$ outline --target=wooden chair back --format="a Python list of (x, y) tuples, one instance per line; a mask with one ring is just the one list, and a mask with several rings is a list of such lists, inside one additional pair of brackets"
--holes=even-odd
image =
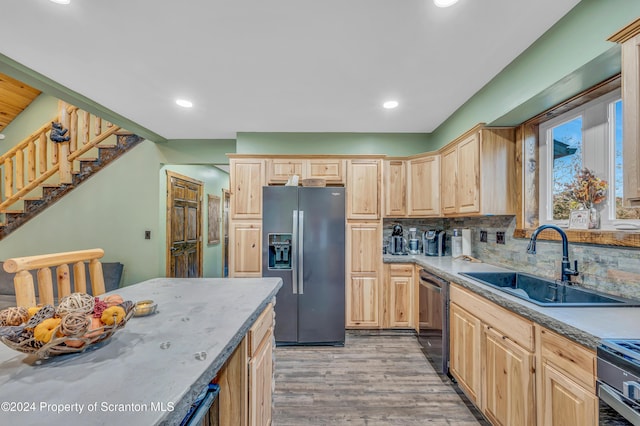
[[(35, 287), (31, 270), (37, 270), (38, 295), (40, 304), (54, 304), (54, 298), (52, 274), (51, 268), (55, 266), (57, 281), (57, 295), (58, 299), (75, 292), (87, 293), (87, 283), (85, 271), (85, 261), (89, 262), (89, 271), (92, 293), (95, 296), (105, 293), (105, 288), (102, 265), (98, 259), (103, 258), (104, 250), (97, 248), (95, 249), (13, 258), (4, 262), (3, 267), (6, 272), (15, 273), (14, 282), (17, 306), (29, 307), (36, 306)], [(71, 289), (70, 264), (73, 268), (74, 290)]]

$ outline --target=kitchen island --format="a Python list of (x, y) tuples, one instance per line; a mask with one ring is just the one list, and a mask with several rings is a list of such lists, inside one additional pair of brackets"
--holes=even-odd
[(157, 313), (146, 317), (132, 317), (125, 328), (115, 333), (111, 339), (95, 350), (41, 360), (34, 356), (20, 353), (0, 344), (0, 410), (3, 424), (28, 425), (53, 424), (80, 425), (134, 424), (138, 425), (179, 424), (198, 395), (217, 374), (261, 313), (274, 298), (282, 283), (279, 278), (197, 279), (158, 278), (116, 290), (126, 300), (137, 301), (151, 299), (158, 304)]

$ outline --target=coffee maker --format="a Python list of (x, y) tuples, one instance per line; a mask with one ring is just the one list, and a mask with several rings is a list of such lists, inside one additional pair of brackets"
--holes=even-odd
[(420, 239), (418, 235), (417, 230), (416, 228), (409, 228), (409, 232), (408, 247), (409, 254), (415, 255), (416, 254), (420, 254)]
[(423, 251), (425, 256), (444, 256), (446, 247), (445, 245), (446, 239), (446, 232), (438, 230), (426, 230), (423, 235)]
[(393, 226), (392, 230), (392, 234), (389, 241), (389, 250), (390, 254), (395, 255), (403, 255), (407, 254), (406, 250), (407, 244), (406, 240), (403, 236), (403, 229), (401, 225), (398, 224)]

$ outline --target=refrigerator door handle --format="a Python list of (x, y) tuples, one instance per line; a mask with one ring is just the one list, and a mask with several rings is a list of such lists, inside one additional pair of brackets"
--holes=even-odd
[[(300, 210), (299, 213), (299, 235), (298, 246), (299, 276), (299, 294), (304, 294), (304, 211)], [(295, 271), (294, 274), (295, 277)]]
[(292, 237), (291, 257), (292, 275), (292, 290), (293, 294), (298, 294), (298, 280), (297, 269), (298, 257), (297, 253), (298, 241), (298, 210), (293, 210)]

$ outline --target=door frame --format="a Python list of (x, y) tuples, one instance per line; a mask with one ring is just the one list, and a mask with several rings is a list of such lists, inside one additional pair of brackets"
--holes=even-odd
[[(221, 276), (226, 279), (229, 275), (229, 262), (225, 265), (225, 256), (228, 255), (229, 249), (229, 231), (230, 199), (230, 190), (223, 188), (222, 191), (222, 195), (221, 206), (222, 210), (221, 214), (222, 220), (222, 232), (221, 243), (222, 250), (221, 261), (222, 263)], [(225, 274), (225, 266), (227, 267), (227, 274)]]
[(202, 278), (203, 272), (203, 204), (204, 183), (191, 177), (174, 172), (170, 170), (166, 170), (167, 179), (166, 184), (166, 236), (165, 241), (165, 274), (168, 278), (171, 273), (171, 229), (172, 219), (173, 193), (171, 190), (171, 178), (174, 177), (198, 185), (198, 202), (200, 205), (200, 214), (197, 219), (198, 221), (199, 239), (198, 252), (198, 276)]

